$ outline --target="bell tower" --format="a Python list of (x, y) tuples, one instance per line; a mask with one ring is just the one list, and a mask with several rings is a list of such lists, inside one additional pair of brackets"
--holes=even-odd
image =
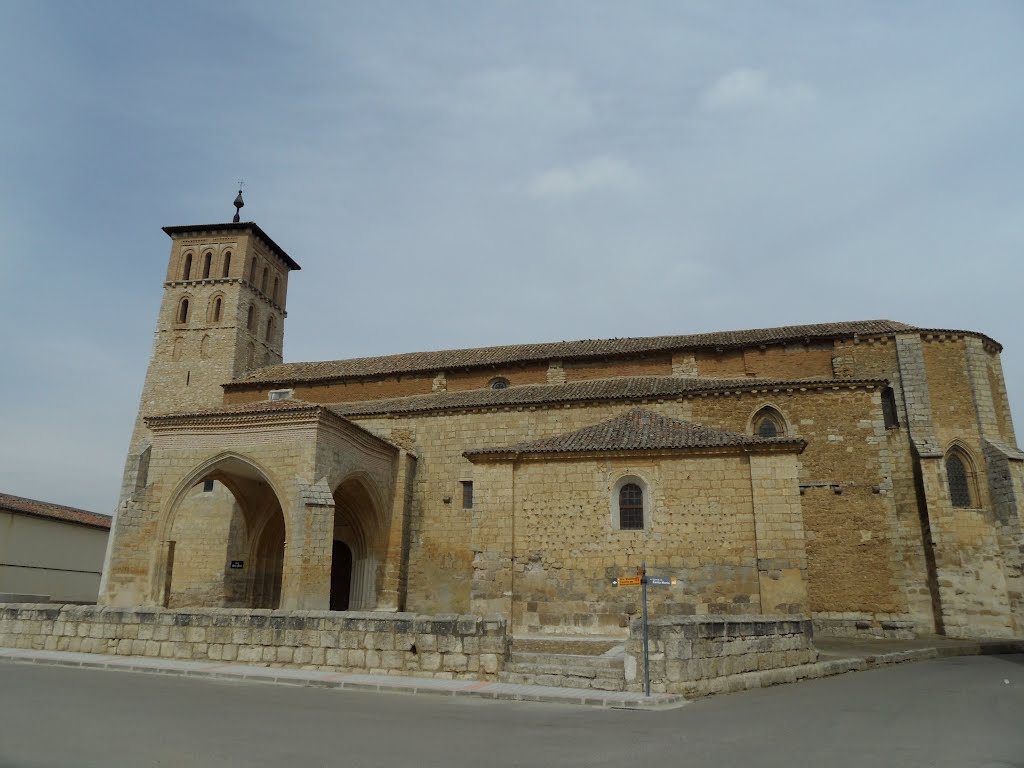
[[(231, 223), (163, 227), (172, 242), (150, 361), (128, 453), (118, 507), (115, 513), (109, 542), (114, 542), (122, 513), (134, 507), (146, 488), (151, 437), (143, 419), (156, 415), (216, 408), (223, 403), (222, 385), (256, 368), (281, 363), (289, 272), (301, 267), (255, 223), (240, 221), (238, 210), (244, 205), (241, 190), (235, 200), (236, 213)], [(109, 603), (107, 580), (111, 550), (109, 543), (100, 590), (100, 603)]]

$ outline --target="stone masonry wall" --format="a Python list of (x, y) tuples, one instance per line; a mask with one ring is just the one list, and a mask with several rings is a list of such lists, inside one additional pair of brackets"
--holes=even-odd
[(417, 615), (412, 613), (241, 610), (237, 609), (197, 609), (186, 611), (13, 604), (0, 607), (0, 647), (201, 660), (430, 678), (495, 680), (507, 656), (508, 641), (504, 619), (459, 615)]
[[(906, 619), (905, 576), (889, 483), (891, 458), (876, 391), (837, 384), (836, 389), (729, 393), (644, 404), (670, 417), (699, 422), (717, 428), (747, 433), (751, 416), (766, 403), (777, 407), (793, 428), (793, 433), (808, 440), (807, 450), (797, 458), (799, 483), (820, 482), (827, 486), (810, 488), (800, 497), (808, 560), (808, 586), (811, 611), (837, 613), (855, 620), (866, 616), (887, 619)], [(628, 402), (387, 417), (360, 417), (355, 420), (372, 431), (408, 444), (418, 457), (410, 509), (409, 609), (426, 612), (470, 610), (470, 592), (478, 549), (472, 545), (474, 509), (462, 509), (462, 482), (474, 482), (474, 493), (482, 502), (492, 478), (461, 455), (465, 451), (551, 436), (578, 429), (624, 413), (637, 403)], [(553, 562), (572, 562), (573, 549), (557, 537), (545, 549), (544, 558)], [(601, 530), (592, 532), (604, 543), (612, 534), (607, 496), (602, 496)], [(629, 568), (639, 565), (639, 553), (626, 560)], [(529, 568), (529, 553), (519, 566)], [(507, 493), (513, 493), (509, 477)], [(495, 589), (496, 601), (503, 590)]]
[[(649, 591), (651, 610), (657, 615), (669, 614), (748, 613), (761, 611), (749, 462), (742, 456), (669, 456), (523, 462), (514, 469), (514, 509), (513, 624), (518, 630), (614, 633), (639, 611), (640, 589), (612, 587), (614, 577), (633, 574), (645, 558), (651, 575), (674, 575), (680, 579), (678, 588)], [(649, 522), (643, 530), (618, 530), (613, 521), (610, 502), (616, 482), (623, 477), (641, 478), (648, 496)]]
[[(689, 697), (738, 690), (798, 679), (800, 666), (817, 662), (818, 655), (812, 644), (811, 620), (807, 617), (749, 616), (670, 617), (649, 621), (649, 651), (651, 691), (659, 693), (678, 693)], [(644, 687), (643, 633), (641, 620), (631, 622), (625, 660), (627, 690), (642, 691)]]

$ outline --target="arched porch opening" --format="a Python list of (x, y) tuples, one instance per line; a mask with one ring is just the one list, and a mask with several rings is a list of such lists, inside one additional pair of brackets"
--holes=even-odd
[(334, 492), (335, 514), (332, 553), (330, 610), (367, 610), (375, 608), (377, 603), (378, 550), (381, 534), (379, 507), (367, 483), (359, 478), (350, 478), (339, 485)]
[(236, 455), (229, 455), (202, 465), (183, 481), (166, 517), (161, 539), (164, 543), (163, 557), (157, 568), (157, 603), (170, 608), (205, 607), (276, 608), (280, 605), (285, 536), (285, 522), (280, 502), (268, 477), (255, 463)]

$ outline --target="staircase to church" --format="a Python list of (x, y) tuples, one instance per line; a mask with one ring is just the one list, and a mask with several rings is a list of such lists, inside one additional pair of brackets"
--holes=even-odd
[(615, 637), (570, 636), (560, 637), (518, 636), (513, 639), (510, 658), (499, 676), (501, 682), (606, 691), (621, 691), (625, 689), (624, 661), (624, 639)]

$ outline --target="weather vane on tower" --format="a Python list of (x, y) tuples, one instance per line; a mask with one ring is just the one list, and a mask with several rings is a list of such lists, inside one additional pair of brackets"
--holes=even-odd
[(236, 209), (236, 213), (235, 213), (232, 221), (236, 223), (240, 222), (240, 210), (244, 205), (242, 193), (242, 189), (244, 186), (244, 180), (240, 179), (238, 182), (239, 190), (233, 204)]

